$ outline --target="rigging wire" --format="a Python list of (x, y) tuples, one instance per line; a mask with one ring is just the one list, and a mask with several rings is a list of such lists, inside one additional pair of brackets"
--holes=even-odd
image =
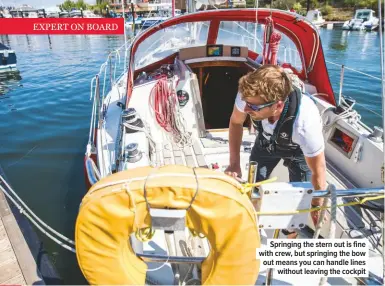
[(255, 5), (254, 5), (256, 9), (256, 14), (255, 12), (256, 19), (254, 27), (254, 51), (257, 52), (257, 34), (258, 18), (258, 12), (259, 4), (259, 0), (255, 0)]

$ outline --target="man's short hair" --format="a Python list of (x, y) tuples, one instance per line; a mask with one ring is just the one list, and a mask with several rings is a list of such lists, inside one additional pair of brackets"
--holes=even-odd
[(250, 97), (255, 97), (257, 96), (263, 99), (266, 103), (285, 100), (292, 90), (292, 85), (290, 80), (288, 76), (282, 68), (278, 66), (274, 65), (264, 65), (256, 70), (247, 74), (240, 78), (239, 83), (239, 92), (241, 93), (242, 99)]

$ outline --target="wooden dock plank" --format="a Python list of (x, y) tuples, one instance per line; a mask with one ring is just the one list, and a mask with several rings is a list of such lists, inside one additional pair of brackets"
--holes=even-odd
[[(5, 216), (11, 214), (11, 209), (10, 209), (8, 204), (4, 195), (2, 195), (4, 194), (0, 195), (0, 218)], [(0, 170), (0, 175), (1, 173), (1, 168)], [(1, 190), (0, 192), (1, 194)]]
[[(0, 285), (6, 281), (14, 279), (20, 275), (25, 284), (32, 285), (43, 285), (45, 284), (34, 258), (21, 231), (21, 230), (12, 210), (2, 191), (0, 191)], [(1, 185), (5, 188), (5, 183)]]
[(17, 259), (16, 263), (20, 268), (26, 282), (30, 285), (34, 284), (34, 285), (38, 284), (40, 285), (45, 284), (42, 278), (35, 261), (21, 231), (12, 213), (2, 218), (7, 234), (12, 246), (14, 252)]
[(0, 284), (2, 284), (6, 281), (11, 279), (21, 274), (21, 270), (18, 263), (15, 256), (15, 258), (0, 265)]
[(15, 255), (11, 246), (9, 246), (9, 247), (0, 252), (0, 267), (3, 264), (7, 263), (12, 260), (16, 260), (16, 259)]
[(2, 284), (9, 285), (26, 285), (26, 283), (22, 274), (20, 274), (14, 277), (9, 280), (6, 281)]
[[(0, 252), (1, 252), (9, 248), (11, 248), (11, 244), (8, 238), (5, 228), (1, 219), (0, 217)], [(0, 265), (2, 261), (0, 259)]]

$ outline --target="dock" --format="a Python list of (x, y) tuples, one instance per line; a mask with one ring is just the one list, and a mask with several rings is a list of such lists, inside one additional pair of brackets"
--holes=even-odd
[(341, 29), (344, 23), (344, 21), (328, 21), (324, 22), (321, 26), (320, 24), (320, 27), (328, 29), (332, 29), (336, 28)]
[[(0, 285), (46, 285), (46, 281), (50, 284), (63, 284), (60, 278), (42, 248), (42, 244), (25, 216), (21, 214), (15, 206), (5, 197), (4, 193), (0, 189)], [(4, 174), (0, 165), (0, 173), (4, 179)], [(4, 186), (0, 180), (3, 188)]]

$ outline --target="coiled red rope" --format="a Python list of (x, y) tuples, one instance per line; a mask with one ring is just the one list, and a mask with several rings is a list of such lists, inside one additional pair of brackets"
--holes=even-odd
[[(275, 65), (277, 65), (278, 61), (277, 60), (277, 56), (279, 48), (279, 44), (282, 37), (280, 33), (274, 31), (274, 23), (272, 18), (271, 17), (267, 17), (266, 19), (266, 23), (264, 33), (263, 57), (263, 64), (269, 63)], [(272, 31), (271, 35), (270, 31)], [(268, 43), (268, 47), (266, 47), (267, 45)]]
[(152, 88), (149, 100), (155, 114), (155, 118), (157, 122), (165, 131), (170, 132), (174, 135), (179, 135), (180, 131), (177, 125), (177, 121), (176, 117), (177, 115), (176, 108), (178, 103), (176, 94), (174, 88), (170, 88), (166, 75), (159, 78), (159, 79), (153, 88)]

